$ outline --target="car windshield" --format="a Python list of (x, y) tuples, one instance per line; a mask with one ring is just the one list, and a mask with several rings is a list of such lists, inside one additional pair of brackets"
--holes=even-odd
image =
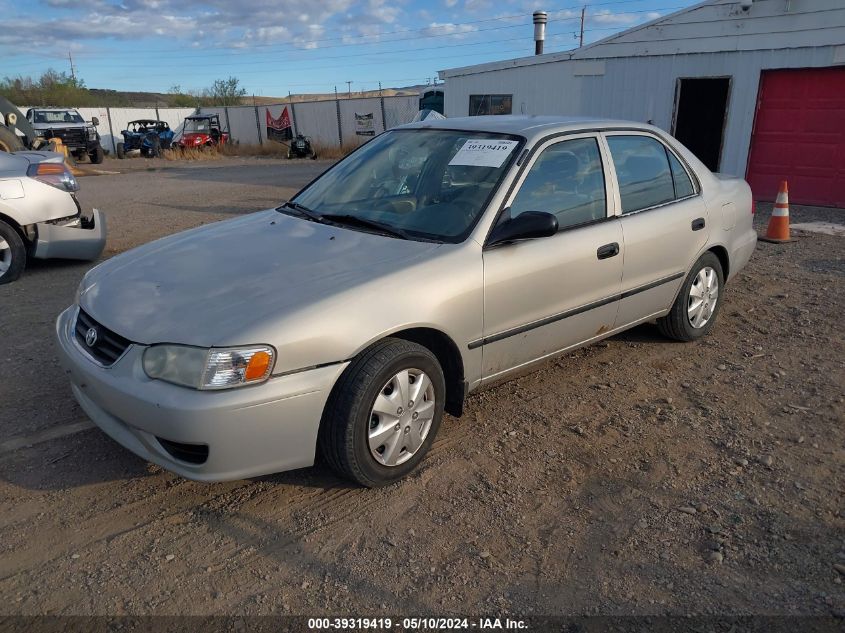
[(200, 133), (204, 132), (208, 132), (210, 127), (210, 123), (208, 119), (186, 119), (184, 125), (184, 132), (196, 132)]
[(362, 231), (378, 224), (409, 237), (450, 242), (462, 242), (474, 226), (508, 167), (521, 141), (520, 137), (482, 132), (424, 129), (390, 131), (377, 137), (331, 169), (295, 197), (295, 203), (331, 221), (340, 221)]
[(61, 111), (36, 111), (34, 114), (34, 123), (84, 123), (84, 119), (76, 112), (71, 110), (65, 110)]

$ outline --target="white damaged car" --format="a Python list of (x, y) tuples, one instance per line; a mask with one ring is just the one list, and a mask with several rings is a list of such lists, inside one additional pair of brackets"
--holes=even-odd
[(22, 151), (14, 153), (0, 152), (0, 284), (14, 281), (22, 274), (28, 256), (41, 259), (56, 258), (94, 260), (103, 252), (106, 238), (106, 224), (104, 215), (95, 208), (91, 214), (84, 214), (74, 193), (79, 190), (78, 182), (65, 164), (61, 155), (53, 152)]

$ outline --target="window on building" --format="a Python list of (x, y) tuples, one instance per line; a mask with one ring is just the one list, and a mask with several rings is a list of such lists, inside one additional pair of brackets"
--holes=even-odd
[(528, 211), (542, 211), (554, 214), (558, 220), (559, 230), (591, 222), (606, 217), (605, 183), (599, 149), (596, 138), (580, 138), (557, 143), (544, 150), (532, 166), (510, 208), (510, 218)]
[(512, 113), (512, 95), (500, 94), (498, 95), (470, 95), (469, 100), (469, 116), (492, 115), (508, 115)]
[(675, 189), (666, 151), (662, 143), (651, 137), (636, 135), (609, 135), (607, 139), (616, 171), (620, 192), (623, 213), (629, 213), (666, 203), (675, 199)]

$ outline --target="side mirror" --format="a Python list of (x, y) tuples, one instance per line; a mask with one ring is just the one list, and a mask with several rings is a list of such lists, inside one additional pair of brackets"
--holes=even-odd
[(508, 220), (494, 228), (488, 241), (489, 246), (506, 243), (518, 240), (547, 237), (554, 235), (558, 230), (558, 222), (556, 216), (550, 213), (537, 211), (528, 211)]
[(95, 127), (99, 125), (99, 121), (98, 117), (94, 116), (96, 117), (92, 117), (91, 121), (92, 123)]

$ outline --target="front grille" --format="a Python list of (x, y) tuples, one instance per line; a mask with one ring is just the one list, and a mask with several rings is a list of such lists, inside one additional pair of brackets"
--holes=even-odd
[(209, 449), (207, 445), (182, 443), (175, 442), (158, 437), (155, 437), (161, 446), (175, 459), (193, 464), (202, 464), (207, 461), (209, 453)]
[(87, 136), (87, 132), (85, 128), (59, 128), (57, 129), (51, 129), (47, 135), (50, 138), (55, 137), (60, 138), (65, 145), (72, 146), (83, 146), (86, 144)]
[[(131, 342), (98, 323), (80, 308), (75, 327), (75, 335), (82, 349), (103, 365), (110, 366), (126, 351)], [(90, 330), (96, 331), (96, 337), (93, 344), (89, 345), (86, 339)]]

